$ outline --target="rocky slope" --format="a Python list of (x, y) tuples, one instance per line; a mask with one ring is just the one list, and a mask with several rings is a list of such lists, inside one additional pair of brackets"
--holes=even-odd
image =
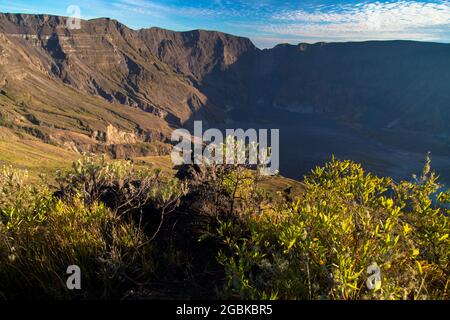
[(290, 45), (279, 45), (272, 49), (260, 50), (254, 47), (249, 40), (212, 32), (198, 31), (179, 33), (154, 28), (139, 31), (151, 45), (150, 50), (159, 58), (193, 80), (195, 86), (223, 110), (238, 110), (232, 115), (241, 120), (251, 114), (258, 114), (263, 118), (270, 118), (279, 110), (304, 114), (328, 114), (353, 125), (368, 126), (378, 128), (397, 128), (450, 134), (450, 44), (445, 44), (404, 41), (379, 41), (352, 43), (326, 43)]
[[(207, 97), (195, 87), (187, 75), (157, 58), (151, 49), (153, 42), (148, 41), (146, 32), (136, 32), (113, 20), (105, 19), (83, 21), (81, 30), (70, 30), (66, 28), (66, 19), (62, 17), (0, 14), (0, 78), (2, 109), (2, 118), (54, 143), (70, 145), (75, 149), (86, 149), (86, 145), (99, 144), (108, 145), (131, 144), (141, 141), (164, 140), (170, 135), (170, 128), (179, 127), (196, 119), (212, 122), (220, 121), (224, 116), (221, 110), (208, 101)], [(233, 58), (227, 52), (225, 60)], [(217, 33), (219, 38), (225, 35)], [(199, 64), (206, 62), (199, 59)]]
[(303, 113), (330, 113), (343, 118), (349, 122), (380, 128), (398, 128), (450, 133), (450, 44), (425, 43), (401, 41), (386, 42), (340, 43), (328, 44), (322, 43), (311, 45), (303, 44), (296, 46), (283, 45), (262, 52), (256, 60), (253, 74), (256, 85), (252, 100), (256, 104)]
[(157, 28), (133, 30), (114, 20), (104, 19), (82, 21), (80, 30), (68, 30), (65, 18), (44, 15), (0, 14), (0, 123), (9, 135), (30, 137), (74, 151), (105, 151), (119, 157), (145, 156), (150, 151), (148, 144), (157, 141), (167, 142), (173, 128), (190, 126), (195, 119), (203, 120), (206, 125), (222, 125), (230, 120), (247, 121), (257, 120), (271, 127), (281, 127), (286, 119), (304, 121), (306, 116), (326, 116), (345, 126), (358, 129), (362, 137), (366, 134), (385, 136), (385, 131), (402, 130), (402, 136), (411, 136), (406, 132), (425, 133), (428, 140), (438, 139), (440, 153), (449, 158), (450, 132), (450, 45), (401, 41), (379, 42), (279, 45), (272, 49), (260, 50), (247, 39), (221, 33), (205, 31), (175, 32)]

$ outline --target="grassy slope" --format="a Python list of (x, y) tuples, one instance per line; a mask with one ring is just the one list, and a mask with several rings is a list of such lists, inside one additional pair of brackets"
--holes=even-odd
[[(263, 180), (261, 184), (264, 189), (271, 191), (283, 191), (291, 187), (291, 194), (295, 195), (301, 193), (304, 189), (304, 185), (298, 181), (287, 178), (280, 176), (276, 176), (274, 177), (268, 177)], [(148, 157), (140, 157), (135, 159), (137, 163), (150, 165), (156, 168), (160, 168), (165, 172), (172, 174), (176, 174), (172, 164), (170, 156), (161, 156), (157, 157), (153, 156)]]
[(56, 170), (67, 168), (71, 165), (71, 163), (79, 157), (77, 154), (52, 145), (46, 144), (36, 139), (29, 138), (27, 139), (15, 139), (12, 134), (9, 139), (5, 139), (5, 128), (0, 128), (0, 141), (0, 165), (12, 165), (15, 167), (28, 170), (32, 176), (36, 176), (42, 173), (50, 176), (54, 174)]
[[(37, 177), (40, 174), (44, 174), (51, 178), (55, 174), (56, 170), (66, 169), (70, 167), (72, 162), (80, 158), (79, 154), (64, 149), (59, 147), (44, 143), (30, 136), (25, 135), (19, 138), (13, 130), (0, 126), (0, 166), (5, 165), (12, 165), (15, 167), (28, 170), (33, 177)], [(262, 182), (262, 186), (269, 191), (283, 191), (288, 188), (292, 188), (292, 193), (297, 194), (303, 190), (303, 185), (297, 181), (282, 177), (268, 177)], [(140, 157), (133, 159), (136, 165), (148, 165), (154, 168), (158, 168), (168, 175), (174, 175), (176, 172), (172, 164), (170, 156), (150, 156), (146, 157)]]

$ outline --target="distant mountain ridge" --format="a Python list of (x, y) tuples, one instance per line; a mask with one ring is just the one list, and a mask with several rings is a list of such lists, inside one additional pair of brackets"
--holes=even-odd
[(158, 141), (167, 142), (174, 127), (189, 127), (194, 120), (203, 120), (207, 126), (220, 125), (232, 120), (244, 121), (255, 118), (269, 123), (275, 121), (278, 115), (326, 115), (353, 127), (381, 130), (410, 130), (440, 136), (450, 141), (450, 44), (428, 43), (405, 41), (380, 41), (353, 43), (282, 44), (270, 49), (260, 50), (248, 39), (219, 32), (198, 30), (186, 32), (177, 32), (156, 28), (133, 30), (117, 21), (109, 19), (82, 20), (81, 30), (69, 30), (66, 26), (67, 18), (47, 15), (0, 14), (0, 123), (11, 132), (18, 132), (77, 152), (88, 151), (107, 151), (119, 157), (148, 152), (142, 144)]

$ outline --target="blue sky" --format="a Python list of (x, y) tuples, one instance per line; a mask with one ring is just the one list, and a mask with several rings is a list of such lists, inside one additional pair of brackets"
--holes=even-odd
[(67, 8), (72, 5), (80, 6), (82, 18), (108, 17), (116, 19), (135, 29), (156, 26), (181, 31), (196, 29), (218, 30), (251, 38), (256, 45), (263, 48), (271, 47), (278, 43), (289, 43), (331, 41), (351, 41), (404, 39), (424, 41), (450, 42), (450, 0), (420, 1), (346, 1), (328, 0), (324, 1), (308, 0), (287, 1), (283, 0), (115, 0), (62, 0), (56, 1), (0, 0), (0, 12), (43, 13), (62, 15), (69, 15)]

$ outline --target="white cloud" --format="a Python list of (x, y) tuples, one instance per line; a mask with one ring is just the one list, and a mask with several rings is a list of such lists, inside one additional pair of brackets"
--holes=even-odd
[(204, 17), (217, 17), (221, 16), (236, 17), (240, 17), (245, 16), (243, 12), (225, 7), (220, 0), (215, 0), (215, 6), (210, 8), (204, 7), (182, 6), (173, 6), (160, 3), (155, 1), (139, 0), (116, 0), (113, 5), (118, 8), (135, 12), (140, 14), (160, 17), (173, 18), (173, 15), (193, 18), (198, 17), (206, 18)]
[(431, 3), (412, 1), (399, 1), (384, 3), (380, 2), (372, 3), (362, 3), (347, 5), (322, 7), (313, 11), (298, 10), (277, 12), (271, 18), (272, 23), (258, 28), (263, 31), (279, 35), (309, 38), (319, 38), (323, 41), (344, 39), (349, 40), (380, 39), (404, 39), (438, 41), (445, 35), (450, 39), (450, 1), (442, 1)]
[(119, 9), (131, 11), (139, 14), (161, 18), (165, 17), (169, 17), (172, 15), (177, 15), (193, 17), (198, 16), (211, 16), (215, 14), (215, 11), (203, 8), (183, 7), (176, 7), (157, 3), (152, 1), (136, 0), (118, 0), (112, 4)]
[(270, 42), (278, 40), (286, 42), (349, 41), (399, 39), (405, 39), (427, 41), (450, 41), (450, 0), (440, 0), (432, 2), (407, 1), (403, 0), (386, 2), (354, 2), (338, 5), (320, 5), (306, 9), (287, 9), (269, 0), (262, 1), (224, 0), (212, 0), (210, 6), (174, 6), (155, 0), (115, 0), (114, 6), (122, 10), (153, 17), (162, 20), (172, 20), (177, 16), (187, 17), (191, 19), (219, 19), (226, 25), (241, 34), (248, 34), (256, 42), (265, 48)]

